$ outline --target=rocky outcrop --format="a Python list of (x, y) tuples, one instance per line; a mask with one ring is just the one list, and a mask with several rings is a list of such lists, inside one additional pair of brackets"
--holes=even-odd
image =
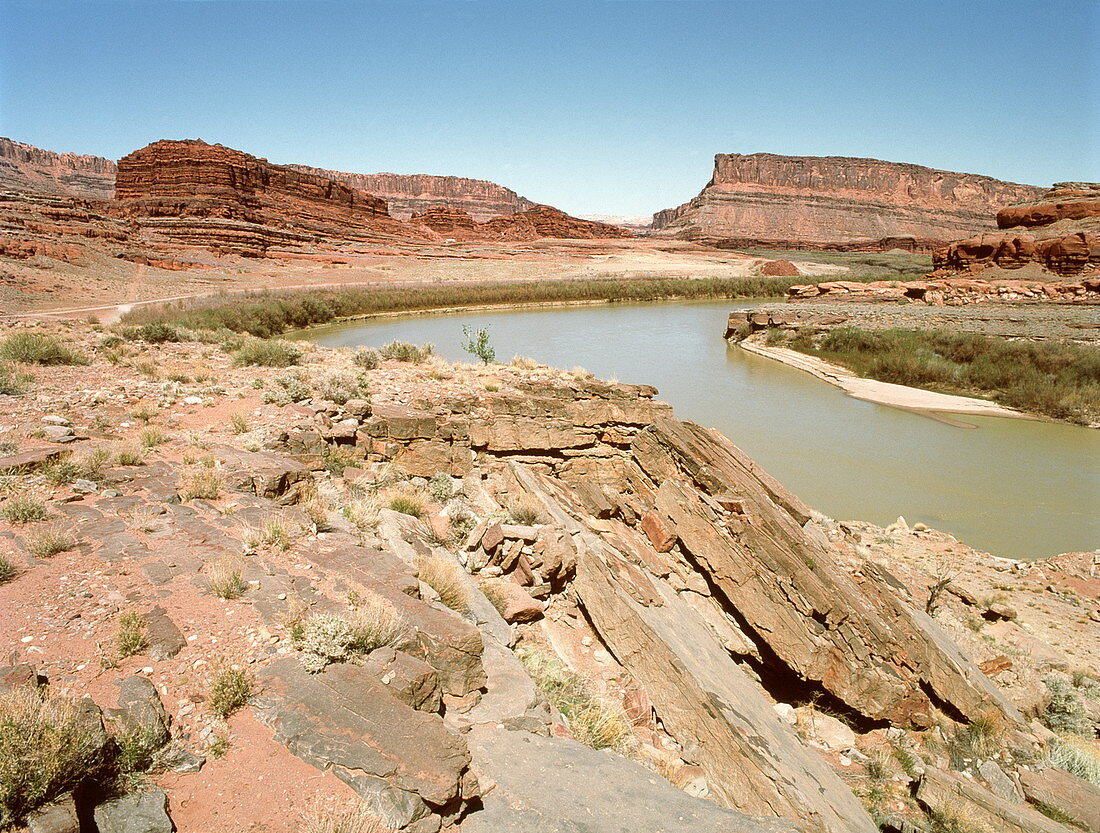
[(533, 207), (515, 214), (479, 223), (464, 212), (439, 208), (413, 215), (409, 225), (421, 225), (442, 236), (464, 241), (475, 240), (529, 241), (547, 238), (580, 239), (625, 238), (632, 237), (633, 233), (622, 227), (577, 218), (550, 206), (534, 205)]
[(0, 137), (0, 190), (5, 190), (62, 196), (108, 199), (113, 195), (116, 166), (114, 162), (102, 157), (69, 153), (58, 153), (9, 139)]
[(1100, 183), (1059, 183), (1039, 199), (1007, 207), (997, 212), (996, 219), (1001, 232), (992, 232), (961, 239), (933, 252), (935, 275), (978, 271), (990, 265), (1014, 270), (1034, 263), (1057, 275), (1070, 276), (1100, 268)]
[(407, 175), (388, 173), (362, 174), (334, 171), (302, 165), (287, 165), (292, 169), (344, 183), (354, 189), (375, 195), (387, 201), (390, 215), (402, 221), (435, 208), (466, 213), (476, 222), (481, 223), (494, 218), (512, 215), (532, 208), (535, 204), (510, 189), (492, 182), (461, 177), (420, 174)]
[(952, 306), (988, 302), (1013, 302), (1100, 303), (1100, 278), (1087, 278), (1077, 281), (986, 280), (975, 278), (943, 278), (918, 281), (876, 281), (872, 282), (830, 281), (814, 284), (792, 286), (788, 290), (788, 300), (816, 300), (895, 303), (917, 301), (933, 305)]
[(908, 238), (911, 242), (903, 248), (930, 250), (936, 242), (991, 228), (990, 216), (1000, 207), (1039, 196), (1039, 189), (982, 176), (931, 169), (916, 165), (846, 157), (792, 157), (769, 154), (717, 154), (712, 179), (697, 198), (683, 205), (654, 214), (653, 227), (656, 235), (715, 243), (727, 240), (743, 246), (747, 241), (784, 248), (896, 248), (898, 241), (885, 238)]

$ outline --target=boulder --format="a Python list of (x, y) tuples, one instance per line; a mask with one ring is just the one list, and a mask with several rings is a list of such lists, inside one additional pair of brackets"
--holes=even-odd
[(523, 587), (508, 579), (496, 579), (486, 581), (483, 590), (494, 597), (499, 607), (499, 612), (505, 621), (511, 623), (523, 623), (535, 621), (542, 618), (545, 605), (531, 596)]
[(170, 738), (169, 719), (154, 685), (147, 678), (135, 675), (125, 678), (118, 683), (120, 689), (117, 709), (107, 709), (106, 714), (111, 721), (116, 724), (122, 734), (139, 734), (144, 742), (158, 747), (164, 745)]
[(259, 675), (265, 692), (256, 705), (260, 719), (275, 730), (276, 738), (302, 759), (322, 770), (329, 769), (356, 790), (387, 825), (401, 829), (427, 817), (455, 812), (477, 792), (476, 783), (467, 775), (470, 759), (464, 739), (447, 729), (439, 716), (416, 710), (400, 699), (366, 668), (346, 664), (332, 665), (320, 674), (308, 674), (295, 658), (283, 658), (266, 667)]
[(75, 801), (71, 793), (67, 793), (46, 806), (37, 809), (27, 816), (26, 821), (27, 833), (80, 833), (80, 825)]
[(94, 808), (94, 818), (98, 833), (172, 833), (174, 826), (167, 812), (167, 797), (163, 790), (155, 788), (143, 792), (126, 794), (102, 803)]
[(462, 833), (670, 833), (796, 833), (796, 825), (774, 819), (752, 818), (689, 795), (631, 760), (590, 749), (574, 741), (486, 727), (475, 727), (467, 735), (478, 777), (496, 786), (482, 798), (482, 808), (464, 818), (459, 828)]
[(917, 800), (930, 811), (965, 820), (968, 825), (1004, 833), (1072, 833), (1071, 829), (1024, 805), (1004, 800), (975, 782), (955, 773), (928, 767), (922, 777), (916, 793)]
[(1066, 815), (1072, 823), (1091, 833), (1100, 833), (1100, 787), (1058, 768), (1051, 767), (1041, 770), (1020, 770), (1019, 779), (1025, 797), (1031, 802), (1056, 808)]

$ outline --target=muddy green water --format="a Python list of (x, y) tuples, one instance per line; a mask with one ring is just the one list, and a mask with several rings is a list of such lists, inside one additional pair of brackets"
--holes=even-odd
[(602, 378), (655, 385), (680, 417), (720, 430), (811, 506), (837, 519), (863, 519), (885, 526), (902, 514), (911, 524), (920, 521), (950, 533), (970, 545), (1001, 556), (1028, 559), (1100, 547), (1100, 431), (1058, 424), (986, 417), (958, 417), (976, 428), (955, 427), (922, 415), (857, 400), (811, 376), (727, 345), (721, 337), (728, 311), (756, 303), (704, 302), (467, 312), (359, 321), (310, 331), (307, 336), (326, 346), (378, 346), (395, 339), (436, 344), (436, 351), (450, 359), (472, 361), (461, 349), (463, 325), (488, 326), (499, 360), (506, 361), (518, 353), (561, 368), (583, 367)]

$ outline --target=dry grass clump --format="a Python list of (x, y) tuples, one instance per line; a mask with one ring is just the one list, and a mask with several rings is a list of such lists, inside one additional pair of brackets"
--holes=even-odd
[(517, 355), (513, 357), (511, 362), (512, 366), (524, 370), (534, 370), (540, 367), (539, 363), (534, 359), (527, 357)]
[(508, 509), (510, 519), (517, 524), (528, 525), (535, 525), (544, 522), (541, 506), (535, 499), (525, 496), (511, 500)]
[(77, 543), (76, 538), (66, 530), (60, 527), (54, 526), (27, 534), (27, 551), (36, 558), (49, 558), (59, 553), (72, 549)]
[(284, 551), (288, 550), (292, 545), (294, 536), (288, 522), (282, 517), (276, 514), (266, 516), (259, 529), (251, 528), (246, 531), (243, 540), (246, 552), (252, 552), (264, 546), (269, 546)]
[(361, 530), (377, 527), (380, 521), (380, 505), (377, 497), (372, 494), (353, 498), (343, 504), (340, 511), (351, 523)]
[(469, 610), (470, 596), (462, 569), (458, 564), (449, 559), (438, 556), (422, 559), (418, 565), (419, 579), (435, 590), (444, 604), (459, 613), (465, 613)]
[(0, 343), (0, 359), (26, 364), (41, 365), (87, 365), (90, 361), (55, 337), (37, 333), (13, 333)]
[(128, 611), (119, 616), (119, 629), (116, 635), (116, 648), (119, 658), (126, 658), (140, 653), (148, 646), (147, 623), (144, 617), (133, 611)]
[(102, 763), (96, 729), (93, 722), (82, 718), (78, 705), (72, 701), (40, 697), (39, 691), (29, 686), (0, 693), (0, 829), (5, 829), (22, 821), (26, 814), (74, 787), (97, 770)]
[(389, 830), (360, 802), (334, 803), (331, 799), (318, 797), (301, 814), (297, 833), (385, 833)]
[(242, 579), (243, 564), (240, 559), (229, 556), (224, 556), (209, 562), (206, 566), (206, 573), (212, 589), (217, 596), (225, 600), (237, 599), (244, 594), (246, 587)]
[(0, 584), (7, 582), (14, 578), (18, 573), (18, 569), (12, 562), (2, 555), (0, 555)]
[(529, 649), (520, 649), (515, 653), (523, 663), (536, 684), (546, 695), (549, 701), (562, 715), (577, 740), (594, 749), (610, 749), (620, 752), (628, 752), (634, 745), (634, 735), (629, 721), (621, 708), (605, 701), (593, 694), (586, 679), (580, 675), (564, 667), (557, 658), (543, 652)]
[(1006, 734), (1008, 730), (1003, 717), (998, 712), (991, 712), (987, 715), (975, 718), (969, 725), (956, 729), (948, 735), (946, 747), (951, 761), (952, 768), (961, 771), (975, 761), (991, 758), (1004, 747)]
[(185, 481), (179, 493), (181, 500), (186, 501), (196, 499), (214, 500), (219, 496), (222, 486), (221, 476), (213, 469), (204, 469), (192, 475)]
[(132, 446), (124, 446), (117, 451), (116, 456), (116, 463), (120, 466), (139, 466), (144, 465), (144, 458), (140, 449)]
[(248, 432), (249, 428), (247, 420), (243, 414), (236, 412), (229, 417), (229, 426), (231, 431), (235, 434), (240, 435)]
[(394, 511), (417, 518), (423, 517), (424, 513), (424, 507), (422, 502), (415, 496), (408, 494), (398, 494), (391, 497), (389, 504), (389, 508)]
[(346, 615), (322, 613), (312, 615), (292, 629), (292, 635), (297, 646), (302, 652), (302, 662), (307, 671), (314, 673), (321, 671), (330, 663), (348, 661), (357, 655), (364, 654), (384, 646), (398, 644), (407, 631), (407, 624), (392, 603), (371, 592), (356, 593), (357, 605), (354, 611)]
[(0, 362), (0, 395), (19, 396), (27, 392), (34, 376), (19, 369), (14, 363), (6, 362)]
[(1051, 742), (1049, 757), (1052, 764), (1095, 785), (1100, 787), (1100, 744), (1096, 740), (1073, 734), (1066, 734)]
[(255, 692), (255, 680), (248, 672), (231, 668), (225, 668), (217, 674), (211, 686), (207, 704), (211, 712), (224, 719), (247, 704)]
[(9, 522), (22, 524), (45, 521), (48, 517), (48, 512), (44, 503), (32, 495), (20, 494), (9, 499), (0, 510), (0, 515)]

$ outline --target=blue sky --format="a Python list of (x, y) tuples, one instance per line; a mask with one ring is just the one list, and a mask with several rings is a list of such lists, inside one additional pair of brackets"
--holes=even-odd
[(645, 214), (689, 199), (708, 181), (716, 152), (871, 156), (1043, 185), (1066, 179), (1100, 180), (1100, 7), (1096, 0), (901, 2), (614, 0), (576, 3), (472, 0), (370, 2), (185, 0), (0, 0), (0, 135), (56, 150), (117, 157), (159, 138), (205, 138), (281, 162), (298, 162), (347, 171), (451, 174), (490, 179), (574, 213)]

